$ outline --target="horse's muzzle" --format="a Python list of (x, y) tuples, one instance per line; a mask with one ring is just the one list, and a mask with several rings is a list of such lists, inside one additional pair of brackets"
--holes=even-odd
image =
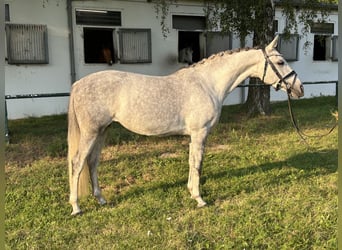
[(295, 98), (299, 98), (304, 96), (304, 89), (303, 84), (299, 81), (292, 85), (290, 90), (291, 90), (289, 94), (290, 94), (291, 97)]

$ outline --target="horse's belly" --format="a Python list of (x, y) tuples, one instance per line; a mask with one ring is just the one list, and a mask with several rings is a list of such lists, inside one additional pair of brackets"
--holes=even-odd
[(166, 107), (162, 104), (156, 105), (152, 108), (145, 104), (146, 105), (141, 105), (127, 106), (123, 109), (116, 113), (114, 120), (118, 122), (123, 125), (127, 129), (139, 134), (148, 135), (159, 135), (180, 134), (184, 134), (185, 124), (184, 120), (179, 110), (174, 107)]
[(117, 122), (118, 122), (124, 126), (124, 127), (133, 132), (144, 135), (153, 136), (151, 135), (160, 136), (169, 135), (184, 134), (185, 132), (184, 126), (183, 126), (182, 122), (177, 122), (180, 120), (176, 119), (172, 121), (157, 119), (159, 118), (154, 117), (154, 119), (142, 119), (138, 120), (134, 119), (126, 119), (122, 120), (118, 119)]

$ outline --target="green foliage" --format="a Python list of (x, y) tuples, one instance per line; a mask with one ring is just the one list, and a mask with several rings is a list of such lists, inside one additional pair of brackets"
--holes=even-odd
[[(272, 32), (272, 25), (268, 20), (268, 16), (272, 15), (268, 9), (271, 5), (273, 9), (277, 6), (281, 7), (283, 16), (287, 20), (286, 25), (283, 31), (285, 39), (290, 34), (299, 34), (304, 37), (310, 30), (310, 25), (312, 21), (323, 22), (326, 20), (330, 11), (335, 8), (338, 2), (337, 0), (308, 0), (304, 1), (292, 0), (283, 0), (279, 1), (269, 0), (246, 0), (242, 1), (238, 0), (200, 0), (196, 2), (203, 2), (205, 6), (205, 10), (207, 18), (209, 30), (220, 28), (223, 34), (233, 32), (243, 39), (248, 35), (254, 34), (262, 34), (266, 31)], [(177, 0), (151, 0), (154, 5), (155, 11), (157, 16), (160, 20), (161, 30), (165, 38), (169, 32), (169, 28), (165, 19), (169, 13), (169, 9), (170, 5), (179, 3)], [(263, 43), (254, 45), (261, 45), (267, 42), (263, 39), (258, 39)], [(302, 27), (300, 31), (297, 27)]]
[(166, 38), (168, 33), (170, 32), (167, 23), (166, 19), (169, 13), (169, 6), (172, 4), (176, 4), (177, 2), (177, 0), (152, 0), (150, 1), (154, 3), (154, 6), (156, 14), (156, 18), (160, 20), (160, 24), (162, 32), (164, 38)]
[(254, 33), (255, 32), (264, 32), (267, 28), (268, 24), (264, 23), (263, 18), (259, 17), (265, 16), (266, 6), (271, 1), (248, 1), (235, 1), (215, 0), (213, 1), (206, 1), (207, 10), (206, 10), (210, 29), (216, 28), (220, 27), (224, 33), (228, 33), (232, 32), (236, 34), (241, 38), (245, 38), (246, 36)]
[[(298, 4), (298, 1), (292, 0), (281, 0), (280, 4), (283, 14), (287, 21), (283, 32), (286, 36), (292, 33), (299, 34), (303, 36), (310, 32), (310, 26), (313, 21), (318, 22), (325, 22), (328, 17), (330, 12), (336, 1), (332, 0), (321, 1), (321, 0), (300, 1), (300, 4)], [(301, 30), (297, 30), (300, 25), (302, 28)]]
[[(6, 147), (6, 202), (5, 207), (6, 249), (337, 249), (337, 131), (326, 137), (309, 140), (310, 148), (303, 144), (292, 127), (285, 102), (272, 104), (273, 114), (268, 117), (256, 117), (248, 120), (241, 105), (224, 107), (220, 122), (209, 136), (203, 164), (202, 189), (203, 197), (210, 205), (201, 209), (196, 209), (196, 202), (190, 199), (186, 187), (188, 171), (188, 138), (183, 136), (160, 138), (135, 135), (116, 124), (110, 128), (99, 168), (100, 185), (109, 204), (101, 207), (92, 197), (80, 200), (85, 214), (77, 217), (70, 217), (71, 207), (68, 203), (68, 176), (66, 156), (66, 141), (67, 124), (65, 115), (9, 121), (13, 142)], [(330, 113), (335, 110), (336, 97), (322, 97), (295, 101), (294, 108), (299, 124), (308, 134), (320, 134), (326, 131), (334, 119)]]
[[(207, 0), (207, 14), (211, 27), (215, 27), (219, 24), (223, 31), (224, 32), (234, 32), (241, 38), (245, 38), (246, 35), (264, 33), (268, 30), (269, 22), (265, 22), (265, 15), (269, 15), (266, 11), (266, 7), (270, 4), (281, 7), (283, 16), (286, 21), (286, 25), (283, 31), (279, 31), (286, 35), (296, 33), (294, 34), (306, 35), (310, 30), (310, 25), (312, 21), (316, 21), (323, 22), (327, 19), (328, 15), (336, 1), (332, 0), (327, 0), (323, 3), (319, 0), (300, 1), (296, 0), (283, 0), (279, 1), (267, 0), (250, 0), (242, 1), (220, 0)], [(298, 27), (303, 27), (299, 32)]]

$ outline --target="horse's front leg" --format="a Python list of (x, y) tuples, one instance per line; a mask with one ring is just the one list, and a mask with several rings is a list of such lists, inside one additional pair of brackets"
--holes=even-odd
[(201, 173), (202, 161), (204, 150), (204, 146), (207, 135), (207, 130), (203, 129), (201, 132), (194, 134), (191, 135), (191, 142), (189, 146), (189, 175), (188, 184), (187, 186), (190, 192), (192, 198), (196, 200), (198, 204), (197, 207), (202, 207), (206, 205), (206, 202), (201, 198), (199, 184), (200, 186), (200, 179)]

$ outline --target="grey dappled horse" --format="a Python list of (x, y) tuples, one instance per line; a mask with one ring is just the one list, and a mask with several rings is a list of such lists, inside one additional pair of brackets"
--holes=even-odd
[(188, 63), (190, 66), (193, 62), (193, 49), (190, 47), (186, 47), (182, 49), (179, 52), (179, 62), (184, 63)]
[(133, 132), (145, 135), (189, 135), (191, 139), (189, 154), (189, 176), (187, 186), (193, 199), (197, 201), (198, 208), (207, 205), (201, 198), (199, 187), (201, 167), (205, 142), (209, 132), (219, 119), (223, 102), (229, 93), (248, 77), (256, 77), (263, 79), (264, 83), (286, 91), (291, 96), (297, 98), (303, 96), (303, 87), (295, 72), (291, 69), (282, 56), (276, 49), (278, 36), (264, 49), (243, 49), (218, 53), (191, 66), (180, 70), (168, 76), (152, 76), (116, 71), (104, 71), (88, 75), (75, 83), (72, 88), (69, 105), (68, 144), (68, 155), (70, 183), (70, 203), (73, 209), (72, 216), (81, 212), (78, 203), (78, 196), (86, 191), (90, 176), (94, 195), (101, 205), (107, 203), (101, 194), (96, 170), (107, 127), (114, 121), (120, 123), (125, 127)]

